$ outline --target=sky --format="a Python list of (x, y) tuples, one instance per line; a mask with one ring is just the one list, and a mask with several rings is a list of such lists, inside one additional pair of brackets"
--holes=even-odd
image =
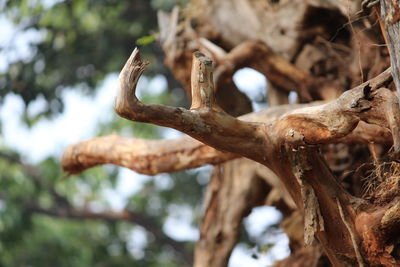
[[(24, 106), (22, 99), (17, 95), (11, 93), (6, 96), (3, 103), (0, 107), (0, 118), (2, 122), (2, 134), (0, 142), (15, 150), (19, 151), (27, 162), (34, 164), (39, 162), (50, 156), (60, 158), (66, 146), (96, 136), (99, 123), (106, 124), (116, 118), (112, 107), (116, 90), (117, 74), (112, 72), (106, 77), (93, 96), (88, 96), (73, 88), (63, 89), (62, 98), (66, 108), (62, 113), (50, 119), (41, 119), (29, 129), (22, 121)], [(20, 59), (29, 59), (33, 52), (29, 46), (29, 42), (39, 42), (45, 33), (41, 32), (28, 32), (16, 34), (17, 29), (0, 15), (0, 46), (11, 48), (7, 50), (0, 51), (0, 72), (6, 72), (8, 63)], [(170, 176), (163, 174), (154, 177), (138, 174), (130, 170), (122, 168), (119, 174), (116, 190), (109, 189), (104, 191), (104, 195), (114, 210), (122, 210), (128, 198), (133, 194), (141, 189), (144, 183), (150, 179), (156, 179), (158, 187), (168, 186)], [(288, 254), (288, 240), (284, 234), (278, 232), (273, 235), (263, 236), (267, 242), (277, 242), (268, 254), (263, 254), (257, 259), (250, 256), (256, 252), (254, 248), (247, 248), (239, 244), (234, 250), (229, 263), (229, 267), (244, 266), (254, 267), (270, 265), (275, 260), (285, 258)], [(176, 240), (198, 240), (198, 230), (187, 223), (193, 215), (189, 207), (172, 207), (168, 210), (170, 215), (164, 225), (163, 231)], [(254, 101), (265, 95), (266, 82), (264, 76), (252, 69), (244, 69), (237, 72), (234, 76), (234, 81), (240, 89), (244, 92)], [(251, 236), (258, 237), (263, 235), (262, 231), (269, 225), (274, 224), (280, 219), (280, 213), (271, 207), (257, 207), (245, 220), (245, 225)], [(138, 94), (145, 89), (147, 93), (158, 94), (166, 89), (167, 84), (164, 77), (158, 76), (151, 80), (144, 77), (139, 81)], [(136, 228), (130, 233), (132, 237), (128, 243), (128, 247), (132, 254), (139, 258), (143, 253), (143, 249), (146, 245), (146, 237), (140, 228)], [(38, 114), (44, 109), (46, 102), (40, 97), (27, 106), (30, 115)], [(181, 135), (174, 130), (164, 129), (162, 138), (171, 138)], [(261, 109), (263, 105), (253, 102), (255, 110)], [(210, 167), (203, 167), (204, 172), (210, 171)]]

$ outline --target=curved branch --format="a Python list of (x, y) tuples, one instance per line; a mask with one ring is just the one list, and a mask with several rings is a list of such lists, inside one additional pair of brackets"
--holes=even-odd
[(318, 80), (308, 73), (298, 68), (287, 60), (280, 56), (267, 46), (267, 44), (260, 40), (252, 40), (241, 43), (224, 56), (218, 59), (219, 64), (215, 72), (215, 76), (218, 77), (223, 75), (231, 77), (238, 69), (246, 67), (252, 68), (263, 74), (274, 87), (285, 90), (286, 92), (295, 91), (299, 94), (300, 99), (304, 102), (308, 102), (312, 100), (310, 93), (310, 87), (316, 86)]
[[(240, 155), (227, 152), (223, 152), (215, 149), (187, 136), (171, 140), (149, 140), (130, 138), (114, 135), (99, 137), (71, 145), (64, 151), (61, 162), (63, 170), (71, 174), (76, 174), (95, 166), (103, 164), (113, 164), (128, 168), (143, 174), (153, 175), (164, 172), (172, 172), (202, 166), (206, 164), (218, 164), (241, 156)], [(296, 108), (302, 107), (305, 105), (288, 105), (270, 108), (241, 116), (239, 119), (246, 121), (253, 122), (257, 121), (265, 123), (271, 123), (287, 112)], [(375, 136), (374, 132), (370, 135)]]
[(93, 212), (89, 210), (81, 210), (70, 207), (66, 209), (54, 208), (43, 208), (38, 205), (32, 204), (26, 208), (27, 211), (59, 218), (73, 219), (78, 220), (100, 220), (108, 222), (121, 222), (123, 221), (140, 225), (152, 234), (153, 234), (159, 244), (171, 246), (188, 264), (192, 262), (192, 258), (191, 253), (187, 250), (182, 242), (179, 242), (169, 237), (163, 233), (159, 224), (151, 218), (144, 214), (134, 212), (126, 210), (119, 212), (108, 211), (100, 212)]

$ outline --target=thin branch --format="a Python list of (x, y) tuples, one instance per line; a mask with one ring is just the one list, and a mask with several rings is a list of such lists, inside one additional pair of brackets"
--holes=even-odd
[[(72, 205), (67, 198), (56, 191), (54, 187), (44, 182), (39, 170), (33, 166), (23, 162), (17, 154), (12, 154), (0, 151), (0, 157), (10, 163), (20, 165), (23, 170), (30, 176), (36, 184), (50, 193), (56, 204), (53, 208), (42, 208), (38, 203), (25, 203), (24, 207), (27, 211), (60, 218), (75, 219), (82, 219), (101, 220), (111, 222), (117, 222), (124, 221), (136, 224), (141, 226), (154, 235), (158, 242), (162, 244), (171, 246), (176, 252), (184, 258), (187, 263), (191, 263), (193, 259), (190, 252), (185, 247), (183, 243), (173, 240), (163, 233), (161, 225), (154, 219), (145, 214), (126, 210), (119, 212), (108, 211), (100, 212), (93, 212), (87, 209), (83, 210), (79, 210)], [(0, 197), (4, 199), (8, 196), (6, 195)]]
[(191, 253), (187, 250), (182, 242), (179, 242), (169, 237), (162, 232), (162, 227), (153, 219), (144, 214), (125, 210), (121, 212), (106, 211), (102, 212), (93, 212), (89, 210), (79, 210), (71, 207), (66, 209), (57, 207), (46, 209), (33, 204), (26, 207), (27, 211), (59, 218), (73, 219), (78, 220), (99, 220), (109, 222), (121, 222), (123, 221), (139, 225), (146, 229), (148, 231), (153, 234), (158, 243), (170, 246), (188, 263), (192, 263), (192, 258)]

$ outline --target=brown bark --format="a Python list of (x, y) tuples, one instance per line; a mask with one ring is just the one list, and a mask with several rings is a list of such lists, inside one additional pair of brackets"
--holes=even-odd
[[(398, 1), (388, 0), (380, 0), (381, 10), (381, 15), (385, 30), (385, 35), (388, 48), (390, 55), (390, 59), (392, 71), (393, 80), (396, 87), (398, 100), (400, 100), (400, 53), (399, 49), (400, 45), (400, 5)], [(399, 131), (400, 123), (400, 106), (391, 106), (390, 109), (392, 124), (392, 129), (394, 140), (394, 153), (395, 157), (400, 157), (400, 135)]]
[(295, 209), (295, 205), (276, 175), (269, 169), (262, 165), (243, 158), (230, 161), (214, 167), (214, 171), (204, 199), (205, 212), (200, 227), (200, 239), (196, 245), (194, 266), (226, 266), (230, 255), (234, 247), (238, 240), (242, 219), (250, 213), (253, 207), (263, 205), (271, 205), (277, 207), (280, 211), (286, 215), (290, 215)]

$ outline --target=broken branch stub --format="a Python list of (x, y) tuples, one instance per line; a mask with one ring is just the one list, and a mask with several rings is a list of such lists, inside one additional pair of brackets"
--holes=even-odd
[(221, 111), (217, 106), (215, 97), (214, 93), (213, 74), (213, 61), (200, 52), (194, 52), (193, 56), (191, 76), (191, 81), (192, 103), (190, 108), (191, 110), (202, 109), (211, 109), (215, 108), (220, 111)]

